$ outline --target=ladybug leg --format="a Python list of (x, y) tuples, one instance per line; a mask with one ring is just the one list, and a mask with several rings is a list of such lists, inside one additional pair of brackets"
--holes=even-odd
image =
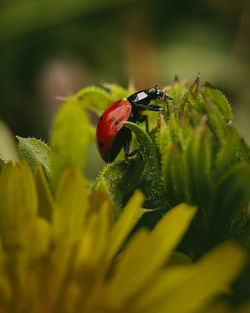
[(156, 104), (157, 105), (150, 105), (150, 108), (153, 108), (158, 110), (159, 111), (163, 110), (162, 109), (162, 107), (161, 106)]
[(162, 107), (161, 109), (161, 106), (157, 105), (150, 105), (152, 106), (145, 105), (138, 103), (134, 103), (134, 106), (140, 110), (144, 110), (155, 111), (161, 111)]
[(140, 153), (139, 149), (135, 149), (134, 151), (130, 152), (128, 151), (130, 150), (131, 138), (130, 139), (130, 140), (126, 142), (125, 146), (124, 144), (125, 160), (127, 161), (129, 157), (131, 157), (138, 153), (141, 159), (143, 159), (141, 152)]
[(125, 154), (125, 160), (129, 159), (128, 158), (133, 156), (138, 153), (140, 157), (141, 161), (142, 160), (144, 159), (142, 154), (140, 150), (139, 149), (135, 149), (135, 150), (127, 154)]
[(131, 157), (138, 153), (140, 154), (138, 155), (141, 155), (139, 149), (135, 149), (135, 150), (129, 153), (125, 154), (125, 158), (127, 161), (128, 157)]

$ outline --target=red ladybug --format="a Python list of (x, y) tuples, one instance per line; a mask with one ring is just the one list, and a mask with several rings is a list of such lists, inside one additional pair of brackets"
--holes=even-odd
[(160, 111), (161, 107), (158, 105), (149, 105), (150, 101), (156, 99), (165, 99), (166, 97), (171, 100), (173, 98), (168, 97), (165, 92), (157, 87), (150, 89), (139, 91), (126, 98), (119, 100), (109, 107), (100, 118), (97, 127), (96, 140), (97, 146), (102, 157), (107, 162), (112, 162), (116, 157), (122, 148), (124, 148), (125, 158), (133, 155), (138, 151), (136, 150), (129, 153), (130, 145), (132, 137), (131, 132), (129, 129), (123, 126), (123, 122), (128, 121), (136, 123), (146, 122), (146, 129), (148, 132), (148, 125), (147, 116), (142, 114), (143, 110)]

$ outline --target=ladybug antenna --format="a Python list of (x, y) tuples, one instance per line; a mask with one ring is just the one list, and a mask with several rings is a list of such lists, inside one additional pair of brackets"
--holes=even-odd
[(170, 100), (175, 100), (167, 95), (165, 95), (165, 99), (166, 98)]
[(165, 88), (163, 91), (163, 95), (162, 99), (165, 100), (166, 98), (170, 100), (172, 100), (174, 99), (170, 97), (166, 94), (167, 90)]

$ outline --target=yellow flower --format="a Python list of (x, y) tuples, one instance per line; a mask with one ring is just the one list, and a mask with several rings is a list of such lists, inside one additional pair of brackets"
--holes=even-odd
[[(54, 312), (65, 313), (112, 313), (117, 312), (142, 313), (186, 313), (205, 312), (218, 294), (228, 291), (231, 281), (237, 276), (245, 261), (245, 254), (235, 243), (225, 243), (211, 251), (195, 263), (190, 263), (188, 258), (177, 252), (173, 258), (174, 250), (185, 233), (197, 209), (185, 204), (180, 204), (168, 212), (158, 223), (152, 231), (144, 228), (129, 236), (142, 212), (143, 194), (137, 190), (127, 204), (118, 219), (114, 219), (112, 205), (104, 191), (96, 190), (89, 194), (83, 174), (77, 169), (69, 169), (65, 171), (53, 198), (42, 169), (38, 167), (33, 174), (25, 161), (15, 165), (8, 163), (3, 167), (0, 178), (0, 230), (2, 245), (0, 252), (0, 312), (50, 313)], [(183, 261), (172, 264), (176, 258)]]

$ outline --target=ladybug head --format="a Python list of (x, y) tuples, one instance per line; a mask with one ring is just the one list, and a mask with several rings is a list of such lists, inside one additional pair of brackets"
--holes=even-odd
[(147, 90), (148, 95), (152, 100), (155, 99), (163, 99), (165, 95), (165, 92), (157, 86), (153, 87), (155, 88), (151, 88)]
[(166, 95), (166, 90), (163, 90), (161, 89), (156, 85), (154, 88), (148, 89), (148, 93), (149, 97), (151, 97), (152, 101), (154, 99), (160, 99), (165, 100), (166, 98), (170, 100), (174, 100), (172, 98)]

